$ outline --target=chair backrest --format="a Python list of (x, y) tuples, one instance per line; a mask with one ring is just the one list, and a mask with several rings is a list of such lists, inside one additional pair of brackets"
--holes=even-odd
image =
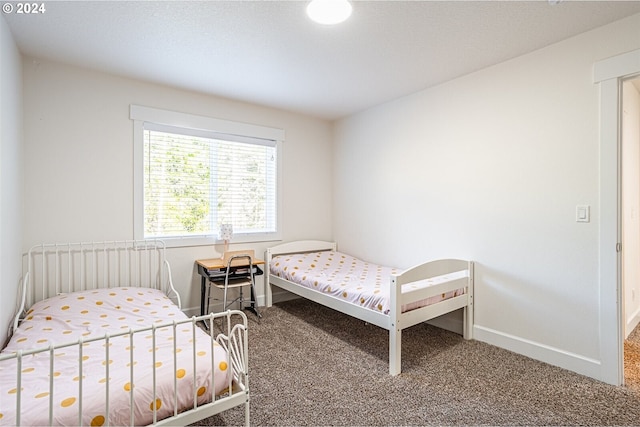
[[(255, 250), (239, 250), (237, 251), (228, 251), (224, 252), (223, 257), (223, 263), (226, 267), (230, 261), (233, 257), (244, 256), (249, 256), (252, 262), (255, 257)], [(241, 265), (246, 265), (246, 259), (239, 259), (234, 261), (233, 259), (232, 266)]]

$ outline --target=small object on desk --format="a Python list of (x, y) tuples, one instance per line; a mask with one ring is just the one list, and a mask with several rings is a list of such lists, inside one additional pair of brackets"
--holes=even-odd
[(233, 235), (233, 228), (232, 224), (222, 224), (220, 225), (219, 234), (219, 239), (224, 241), (225, 254), (227, 252), (228, 248), (229, 241), (230, 241)]

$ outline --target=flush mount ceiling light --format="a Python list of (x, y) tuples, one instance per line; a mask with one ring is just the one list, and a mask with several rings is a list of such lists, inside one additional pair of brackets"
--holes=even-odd
[(306, 10), (309, 17), (315, 22), (326, 25), (333, 25), (345, 21), (351, 14), (352, 10), (352, 6), (350, 2), (346, 0), (314, 0), (309, 3)]

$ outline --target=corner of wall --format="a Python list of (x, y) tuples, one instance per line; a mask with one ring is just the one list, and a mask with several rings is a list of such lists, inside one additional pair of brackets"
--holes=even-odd
[(0, 17), (0, 60), (2, 67), (0, 74), (0, 234), (0, 292), (4, 296), (0, 301), (0, 343), (4, 344), (8, 336), (8, 329), (14, 314), (22, 270), (21, 252), (22, 246), (22, 219), (23, 193), (22, 189), (23, 175), (22, 139), (23, 131), (22, 80), (22, 66), (21, 55), (14, 41), (4, 17)]

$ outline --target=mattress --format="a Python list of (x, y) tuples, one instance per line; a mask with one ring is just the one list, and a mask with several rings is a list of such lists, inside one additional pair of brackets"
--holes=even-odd
[[(82, 338), (81, 354), (77, 345), (25, 356), (22, 361), (22, 425), (48, 425), (49, 400), (53, 402), (53, 424), (58, 425), (78, 425), (80, 404), (83, 425), (129, 425), (132, 399), (135, 425), (145, 425), (153, 422), (153, 408), (157, 410), (157, 420), (174, 414), (174, 387), (178, 387), (178, 413), (193, 407), (195, 389), (199, 405), (212, 400), (212, 389), (216, 396), (228, 387), (230, 372), (226, 351), (216, 343), (213, 347), (213, 365), (211, 338), (196, 325), (189, 323), (177, 325), (175, 340), (172, 326), (156, 328), (155, 341), (151, 330), (115, 337), (109, 340), (108, 362), (105, 356), (105, 340), (87, 341), (97, 337), (104, 337), (106, 333), (119, 333), (187, 319), (186, 315), (159, 290), (144, 288), (114, 288), (77, 292), (57, 296), (35, 303), (1, 354), (74, 342)], [(16, 358), (0, 362), (0, 425), (15, 425), (16, 385)], [(153, 395), (153, 370), (156, 374), (157, 392)], [(52, 394), (48, 383), (52, 371), (54, 388)], [(81, 373), (78, 364), (81, 357), (83, 361)], [(107, 421), (107, 399), (110, 408)], [(80, 374), (83, 379), (80, 392)], [(195, 356), (192, 344), (195, 339)], [(155, 345), (155, 361), (152, 350)], [(108, 383), (109, 398), (106, 397)]]
[[(385, 314), (389, 314), (390, 308), (390, 285), (391, 275), (401, 274), (402, 270), (395, 268), (370, 263), (337, 251), (321, 251), (307, 253), (273, 256), (269, 266), (271, 274), (294, 283), (354, 304)], [(439, 302), (463, 294), (464, 288), (433, 296), (426, 299), (409, 303), (402, 306), (404, 312)], [(451, 275), (444, 275), (403, 285), (402, 292), (432, 286), (439, 283), (456, 278)]]

